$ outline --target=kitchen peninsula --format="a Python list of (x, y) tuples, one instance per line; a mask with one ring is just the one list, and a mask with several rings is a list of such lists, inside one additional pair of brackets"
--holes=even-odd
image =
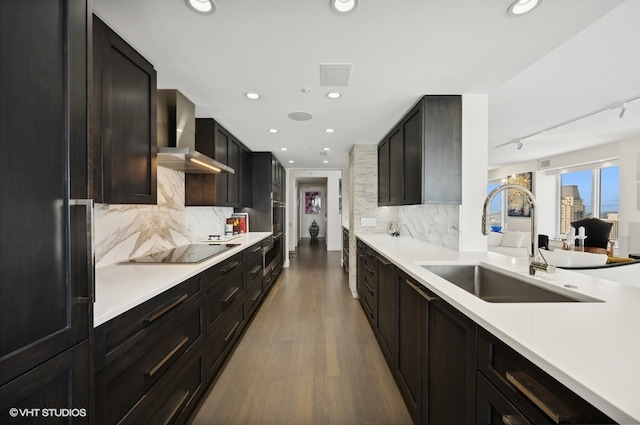
[[(639, 423), (640, 411), (637, 399), (640, 370), (635, 366), (640, 348), (636, 337), (640, 318), (637, 306), (640, 301), (640, 292), (637, 288), (560, 269), (554, 274), (539, 273), (533, 278), (528, 277), (528, 259), (519, 259), (486, 252), (458, 252), (406, 237), (392, 238), (385, 234), (359, 234), (358, 239), (376, 253), (386, 263), (392, 263), (398, 270), (437, 298), (441, 299), (521, 355), (613, 420), (622, 423)], [(564, 294), (595, 299), (602, 302), (508, 303), (493, 303), (484, 301), (422, 267), (430, 264), (483, 264), (524, 280), (532, 279), (539, 285)], [(566, 285), (576, 286), (569, 290)]]

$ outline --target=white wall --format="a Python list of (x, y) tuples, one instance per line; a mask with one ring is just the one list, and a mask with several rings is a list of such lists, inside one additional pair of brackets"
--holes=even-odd
[(465, 236), (459, 238), (459, 250), (470, 251), (486, 251), (486, 237), (482, 235), (481, 228), (482, 207), (486, 196), (488, 156), (488, 95), (480, 95), (464, 94), (462, 98), (462, 204), (460, 210), (460, 234)]
[(630, 139), (619, 144), (620, 162), (620, 198), (619, 205), (620, 209), (619, 220), (619, 244), (618, 255), (625, 256), (631, 253), (640, 253), (640, 138)]

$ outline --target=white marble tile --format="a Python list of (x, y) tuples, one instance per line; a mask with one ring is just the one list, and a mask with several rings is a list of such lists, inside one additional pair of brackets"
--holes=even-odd
[(185, 186), (183, 173), (158, 166), (158, 205), (131, 205), (95, 204), (95, 243), (96, 265), (100, 267), (197, 241), (203, 239), (203, 234), (213, 230), (224, 229), (224, 219), (233, 212), (232, 208), (196, 208), (197, 213), (192, 212), (192, 207), (185, 208), (184, 201)]

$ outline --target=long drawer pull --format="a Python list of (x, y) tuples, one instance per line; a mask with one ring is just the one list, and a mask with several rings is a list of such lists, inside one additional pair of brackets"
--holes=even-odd
[(416, 291), (424, 298), (428, 301), (430, 302), (436, 300), (437, 300), (437, 298), (433, 296), (428, 295), (422, 290), (417, 286), (407, 279), (405, 279), (406, 284), (408, 285)]
[(369, 305), (368, 301), (367, 300), (365, 296), (364, 301), (364, 303), (370, 315), (373, 316), (373, 311)]
[(369, 292), (373, 295), (373, 290), (369, 285), (367, 280), (365, 276), (364, 281), (365, 286)]
[(502, 415), (502, 421), (504, 425), (530, 425), (530, 422), (523, 417), (519, 415)]
[(160, 369), (189, 341), (189, 337), (185, 336), (179, 341), (177, 345), (158, 362), (153, 368), (146, 372), (147, 377), (152, 377)]
[(233, 291), (223, 300), (223, 303), (226, 303), (233, 298), (233, 297), (240, 289), (239, 287), (235, 287)]
[(151, 323), (163, 316), (170, 311), (186, 300), (190, 296), (187, 294), (183, 294), (179, 298), (168, 304), (159, 310), (148, 316), (143, 320), (148, 323)]
[(262, 292), (262, 290), (261, 290), (257, 292), (255, 296), (251, 298), (252, 303), (253, 302), (257, 300), (261, 294)]
[(377, 258), (379, 262), (381, 262), (384, 266), (388, 266), (392, 264), (392, 263), (384, 258), (385, 257), (378, 256)]
[(175, 406), (171, 411), (167, 418), (163, 423), (163, 425), (168, 425), (168, 424), (173, 422), (174, 419), (177, 414), (181, 409), (191, 393), (188, 390), (183, 392), (185, 393), (180, 398)]
[(548, 416), (555, 424), (565, 423), (571, 416), (571, 408), (559, 399), (545, 387), (535, 380), (525, 372), (512, 372), (506, 371), (506, 379), (512, 384), (527, 398)]
[(367, 271), (371, 274), (373, 275), (374, 274), (372, 270), (365, 264), (364, 266)]
[(262, 246), (260, 245), (257, 246), (257, 247), (252, 250), (251, 249), (251, 253), (255, 253), (262, 250)]
[(240, 261), (236, 261), (232, 263), (229, 266), (222, 269), (221, 270), (222, 273), (227, 273), (233, 269), (240, 264)]
[(227, 343), (233, 335), (240, 324), (240, 323), (241, 322), (237, 321), (232, 329), (223, 340), (226, 344)]
[(250, 271), (249, 270), (249, 274), (253, 275), (257, 273), (258, 271), (262, 269), (261, 265), (257, 265), (255, 268)]

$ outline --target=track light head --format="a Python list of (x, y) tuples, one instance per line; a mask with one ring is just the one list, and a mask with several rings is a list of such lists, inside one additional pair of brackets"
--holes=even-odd
[(622, 119), (626, 116), (627, 112), (627, 107), (626, 103), (623, 103), (620, 110), (619, 117), (621, 119)]
[(518, 141), (516, 146), (518, 150), (522, 149), (523, 145), (522, 141)]

